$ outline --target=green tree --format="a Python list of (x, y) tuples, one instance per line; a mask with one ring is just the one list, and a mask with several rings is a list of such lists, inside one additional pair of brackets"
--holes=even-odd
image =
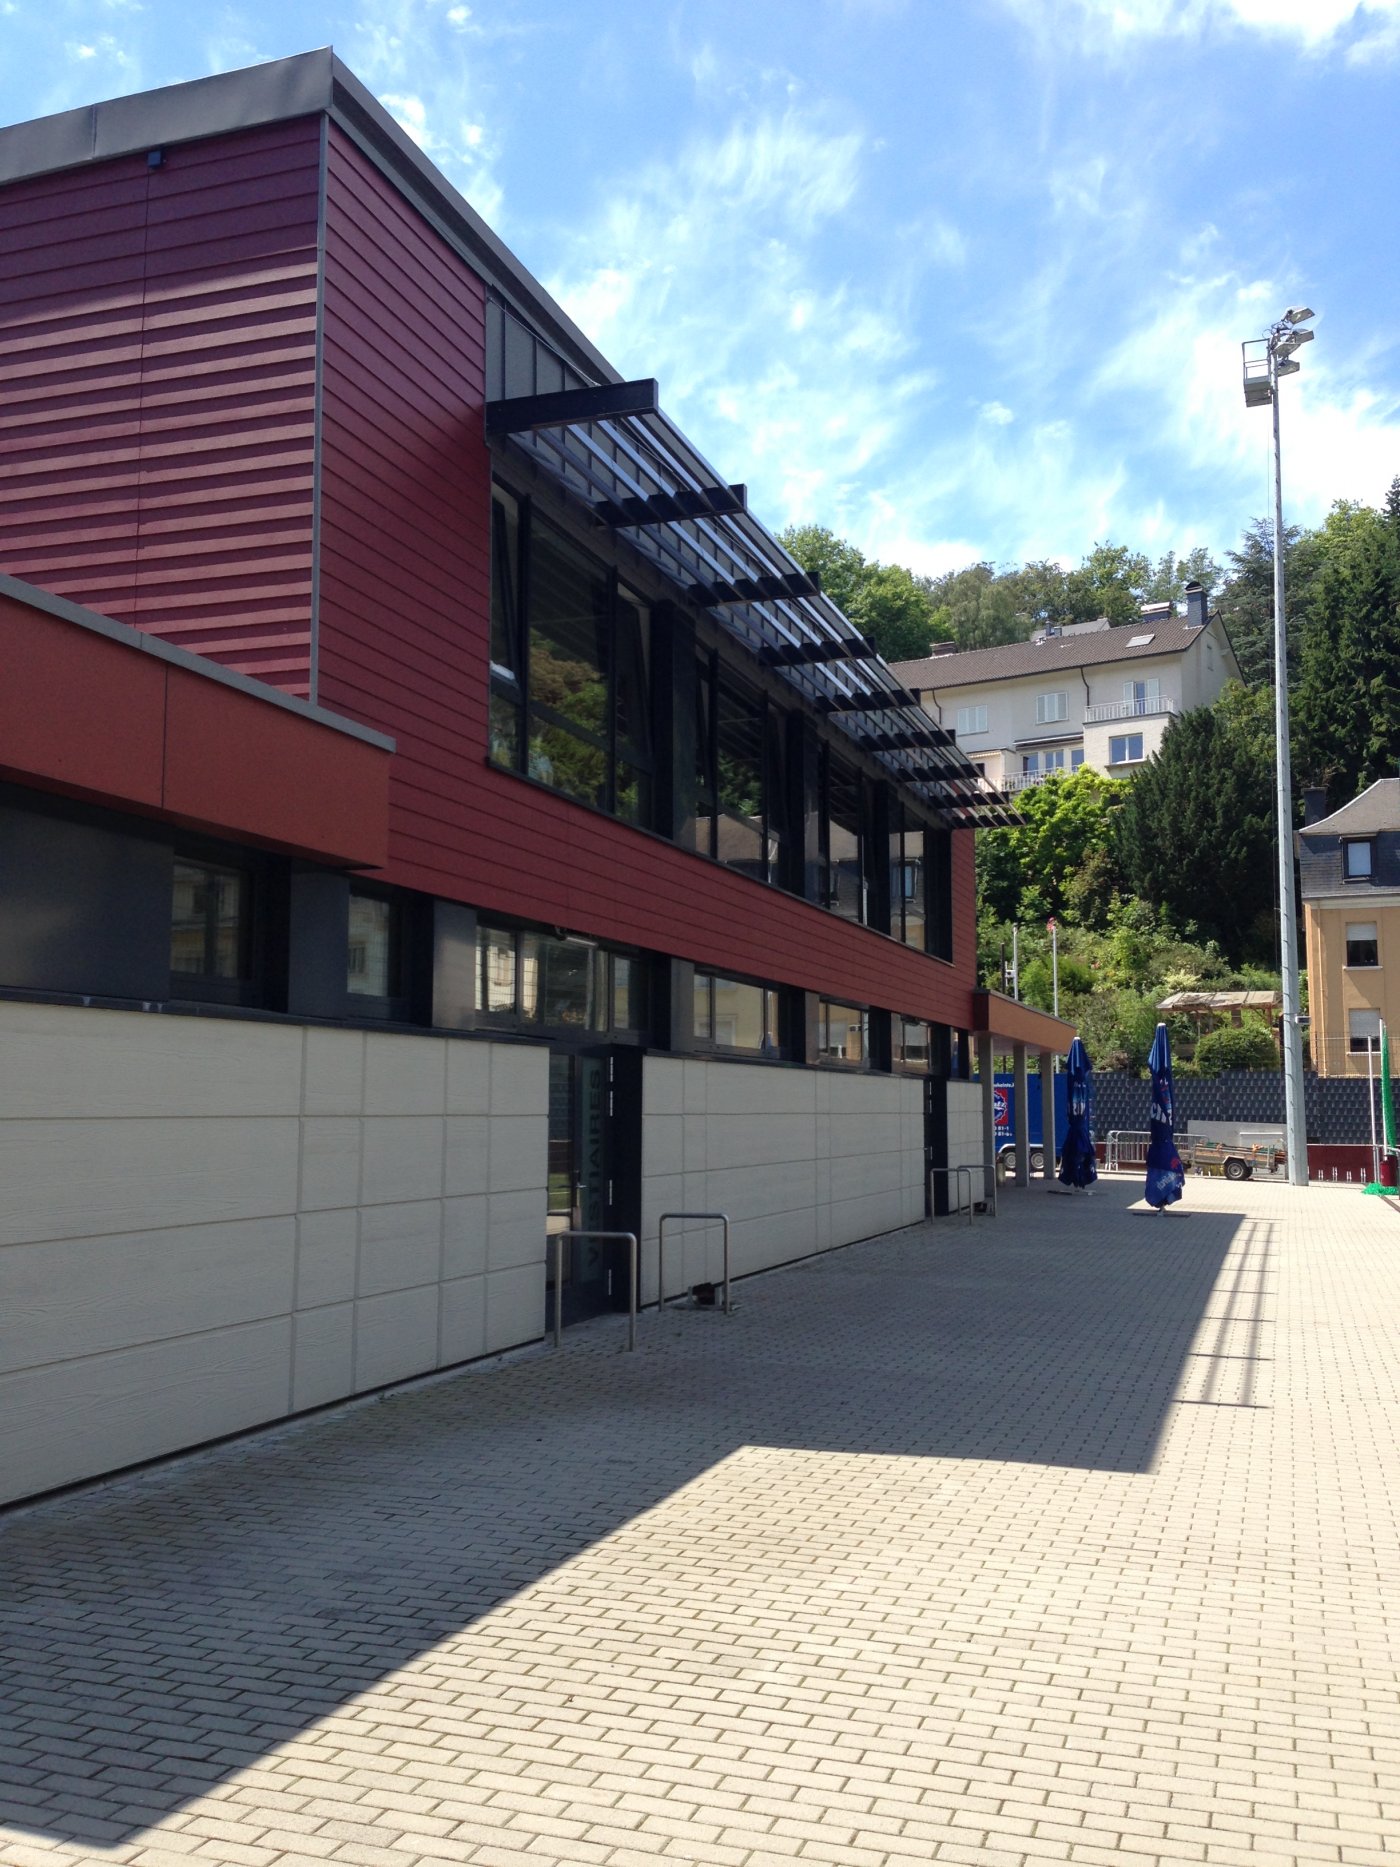
[(1170, 601), (1179, 607), (1184, 603), (1186, 586), (1190, 582), (1200, 583), (1211, 596), (1220, 588), (1223, 572), (1206, 547), (1197, 546), (1179, 557), (1169, 552), (1160, 557), (1144, 587), (1144, 602)]
[[(1274, 603), (1272, 526), (1267, 519), (1255, 519), (1247, 529), (1239, 550), (1227, 554), (1229, 569), (1215, 605), (1231, 641), (1243, 680), (1248, 684), (1271, 682), (1274, 663)], [(1294, 527), (1285, 527), (1285, 606), (1290, 673), (1298, 668), (1313, 579), (1317, 566), (1315, 535)]]
[(869, 570), (865, 557), (856, 547), (824, 526), (810, 525), (790, 526), (779, 535), (779, 541), (802, 568), (819, 579), (823, 592), (848, 615)]
[(952, 640), (953, 633), (927, 588), (904, 566), (867, 564), (865, 576), (846, 613), (888, 662), (926, 657), (935, 639)]
[(1376, 778), (1393, 772), (1400, 742), (1400, 490), (1400, 480), (1393, 482), (1383, 512), (1342, 500), (1335, 504), (1316, 538), (1317, 567), (1311, 587), (1311, 611), (1294, 698), (1295, 769), (1303, 780), (1325, 783), (1332, 806), (1339, 806)]
[(905, 567), (869, 561), (859, 549), (823, 526), (809, 525), (785, 529), (779, 540), (803, 568), (819, 578), (823, 590), (888, 662), (926, 657), (934, 639), (955, 639), (951, 619), (943, 614), (927, 580), (917, 578)]
[(977, 841), (979, 896), (998, 922), (1043, 922), (1047, 915), (1066, 915), (1079, 877), (1088, 865), (1109, 863), (1114, 841), (1112, 819), (1128, 789), (1127, 781), (1110, 779), (1087, 767), (1069, 776), (1056, 775), (1019, 795), (1016, 803), (1024, 821), (1020, 826), (980, 832)]
[(1137, 775), (1116, 821), (1118, 857), (1128, 884), (1143, 900), (1164, 912), (1181, 932), (1194, 928), (1236, 960), (1266, 950), (1273, 896), (1272, 772), (1255, 739), (1237, 729), (1228, 710), (1202, 708), (1171, 719), (1159, 751)]

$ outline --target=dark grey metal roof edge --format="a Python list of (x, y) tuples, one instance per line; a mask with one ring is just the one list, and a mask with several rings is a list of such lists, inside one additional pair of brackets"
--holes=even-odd
[(617, 371), (330, 47), (108, 100), (0, 129), (0, 185), (98, 161), (319, 113), (335, 121), (453, 245), (583, 371), (608, 382), (620, 380)]
[(390, 752), (397, 750), (394, 738), (185, 649), (9, 575), (0, 572), (0, 594), (103, 637), (302, 717), (314, 723)]
[(123, 96), (0, 129), (0, 181), (9, 182), (113, 157), (329, 110), (331, 104), (334, 54), (328, 48)]

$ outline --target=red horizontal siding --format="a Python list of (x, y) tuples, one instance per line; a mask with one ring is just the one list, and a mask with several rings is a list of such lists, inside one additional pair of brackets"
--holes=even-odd
[(295, 693), (309, 689), (320, 135), (319, 119), (307, 119), (176, 147), (154, 171), (140, 155), (14, 185), (0, 193), (0, 392), (7, 414), (0, 436), (0, 565), (12, 574)]
[(480, 283), (340, 134), (332, 129), (329, 150), (326, 239), (319, 693), (324, 705), (393, 733), (389, 880), (480, 906), (686, 957), (704, 966), (769, 978), (963, 1026), (970, 1024), (974, 917), (970, 834), (954, 836), (955, 964), (945, 965), (490, 767), (486, 761), (489, 624), (489, 458), (484, 439), (484, 293)]

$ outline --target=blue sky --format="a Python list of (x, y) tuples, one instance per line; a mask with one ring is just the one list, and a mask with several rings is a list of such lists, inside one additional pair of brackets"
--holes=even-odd
[(973, 561), (1076, 560), (1103, 537), (1157, 554), (1205, 543), (1220, 556), (1269, 505), (1268, 414), (1243, 408), (1238, 349), (1291, 303), (1315, 306), (1317, 338), (1284, 393), (1285, 497), (1289, 518), (1315, 524), (1338, 496), (1378, 502), (1400, 465), (1400, 248), (1394, 199), (1400, 164), (1400, 0), (820, 0), (368, 0), (344, 7), (300, 0), (227, 5), (148, 0), (0, 0), (0, 120), (8, 121), (331, 43), (626, 374), (658, 376), (664, 406), (774, 530), (791, 520), (827, 523), (874, 555), (932, 573)]

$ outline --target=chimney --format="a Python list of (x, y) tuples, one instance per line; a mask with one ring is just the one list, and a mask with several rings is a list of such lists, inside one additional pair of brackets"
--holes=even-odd
[(929, 653), (930, 659), (959, 653), (959, 645), (955, 639), (951, 641), (936, 641), (931, 645)]
[(1208, 593), (1203, 585), (1194, 580), (1187, 583), (1185, 587), (1188, 626), (1194, 628), (1204, 627), (1208, 619), (1207, 614)]
[(1304, 792), (1304, 816), (1303, 827), (1307, 828), (1327, 817), (1329, 813), (1326, 787), (1321, 786), (1308, 786)]

